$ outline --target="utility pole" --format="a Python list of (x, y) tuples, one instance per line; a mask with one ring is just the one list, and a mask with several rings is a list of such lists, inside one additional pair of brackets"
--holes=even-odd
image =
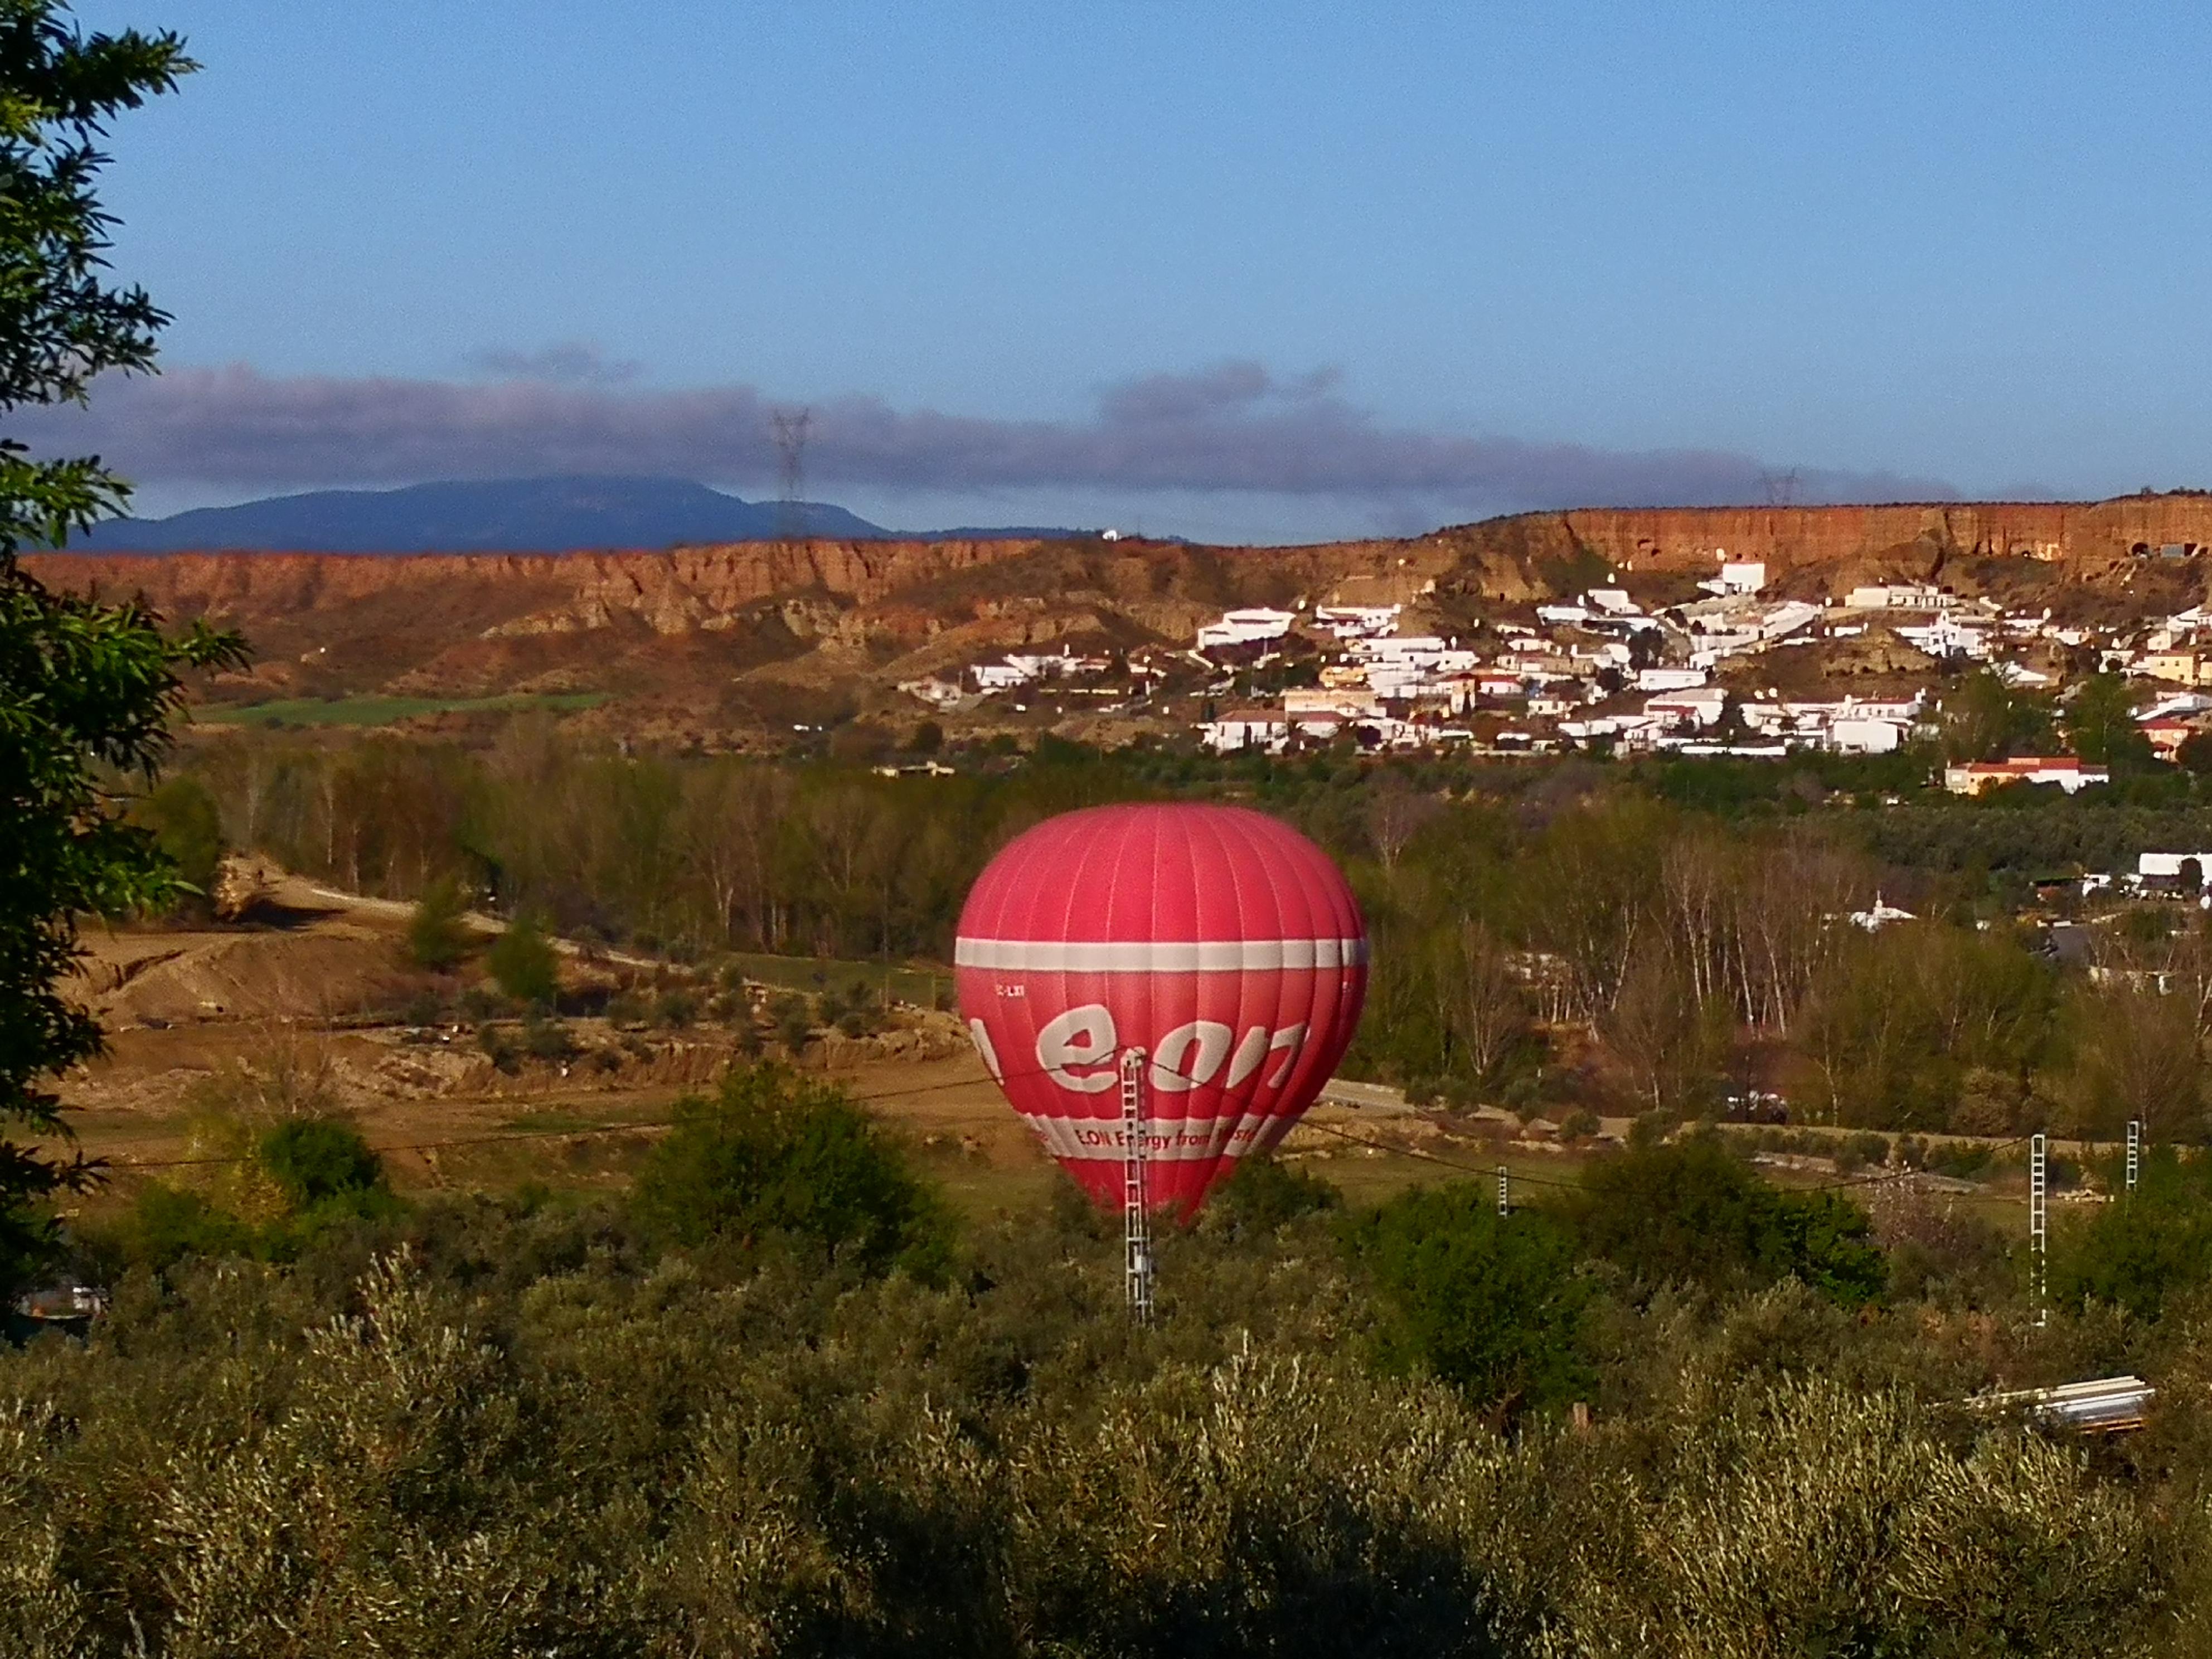
[(1510, 1212), (1510, 1179), (1508, 1167), (1502, 1163), (1497, 1170), (1498, 1212), (1500, 1218), (1507, 1218)]
[(2033, 1291), (2037, 1328), (2045, 1328), (2048, 1319), (2045, 1301), (2047, 1243), (2047, 1169), (2045, 1134), (2039, 1133), (2033, 1134), (2031, 1145), (2030, 1194), (2030, 1215)]
[(2127, 1127), (2125, 1162), (2125, 1191), (2131, 1195), (2136, 1189), (2139, 1181), (2142, 1123), (2140, 1119), (2130, 1120)]
[(1139, 1326), (1149, 1326), (1153, 1316), (1153, 1263), (1147, 1206), (1146, 1136), (1148, 1129), (1146, 1097), (1147, 1054), (1139, 1046), (1125, 1050), (1121, 1058), (1120, 1083), (1124, 1151), (1125, 1286), (1130, 1316)]
[(780, 490), (776, 524), (778, 541), (788, 544), (805, 538), (808, 528), (804, 508), (804, 453), (811, 434), (811, 417), (810, 408), (774, 410), (770, 417), (771, 438), (778, 453), (780, 466)]

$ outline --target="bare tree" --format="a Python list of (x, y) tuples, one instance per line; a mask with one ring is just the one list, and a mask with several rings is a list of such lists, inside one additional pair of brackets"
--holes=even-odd
[(2101, 1138), (2117, 1138), (2128, 1119), (2140, 1119), (2154, 1139), (2170, 1139), (2197, 1126), (2203, 1114), (2204, 1079), (2193, 1005), (2184, 995), (2160, 993), (2154, 977), (2112, 982), (2089, 999), (2081, 1026), (2075, 1079), (2075, 1115), (2077, 1131)]
[(1531, 911), (1532, 942), (1549, 957), (1547, 966), (1560, 976), (1566, 1017), (1595, 1023), (1610, 1010), (1632, 966), (1640, 954), (1656, 947), (1655, 900), (1657, 885), (1655, 825), (1642, 813), (1608, 812), (1565, 815), (1550, 829), (1543, 854), (1532, 873), (1534, 886), (1545, 899)]
[(1392, 776), (1369, 796), (1364, 816), (1368, 834), (1385, 872), (1395, 874), (1404, 851), (1420, 830), (1441, 813), (1444, 805), (1435, 796), (1414, 792)]
[(1863, 859), (1808, 838), (1795, 838), (1759, 849), (1740, 872), (1730, 890), (1731, 963), (1740, 1017), (1747, 1024), (1786, 1034), (1823, 973), (1837, 961), (1853, 932), (1844, 923), (1849, 913), (1863, 907), (1873, 884)]
[(1678, 951), (1693, 997), (1701, 1011), (1728, 994), (1731, 975), (1730, 899), (1741, 876), (1741, 860), (1715, 832), (1680, 835), (1668, 845), (1661, 862), (1661, 895), (1672, 944)]
[(1714, 1026), (1703, 1016), (1681, 963), (1662, 951), (1640, 953), (1622, 979), (1618, 994), (1599, 1024), (1601, 1036), (1629, 1076), (1636, 1093), (1650, 1109), (1664, 1109), (1678, 1106), (1713, 1063)]
[(1485, 1079), (1496, 1074), (1528, 1026), (1528, 1000), (1510, 955), (1488, 927), (1474, 918), (1464, 918), (1451, 939), (1449, 960), (1439, 979), (1445, 1023), (1461, 1045), (1475, 1075)]
[[(911, 829), (875, 788), (854, 782), (822, 793), (807, 803), (805, 815), (815, 871), (829, 909), (824, 940), (843, 942), (847, 936), (884, 920)], [(864, 941), (853, 938), (854, 948), (873, 949), (881, 940)]]
[(715, 930), (725, 942), (742, 937), (764, 948), (774, 949), (780, 940), (775, 915), (774, 862), (776, 841), (789, 808), (789, 780), (780, 769), (725, 762), (702, 769), (688, 777), (677, 830), (683, 867), (701, 894)]

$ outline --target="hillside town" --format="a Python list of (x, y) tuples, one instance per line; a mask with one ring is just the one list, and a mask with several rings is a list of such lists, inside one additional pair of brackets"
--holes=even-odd
[[(1350, 742), (1368, 751), (1464, 750), (1487, 754), (1669, 754), (1777, 759), (1803, 751), (1879, 757), (1932, 736), (1945, 683), (1984, 670), (2010, 689), (2065, 699), (2087, 675), (2120, 673), (2136, 689), (2133, 714), (2154, 755), (2170, 762), (2212, 714), (2212, 616), (2202, 605), (2118, 626), (2055, 620), (2049, 606), (2024, 611), (1924, 581), (1858, 585), (1820, 599), (1775, 594), (1765, 563), (1720, 556), (1692, 599), (1641, 604), (1625, 586), (1592, 586), (1568, 599), (1499, 608), (1460, 635), (1421, 630), (1421, 606), (1402, 603), (1235, 608), (1200, 626), (1187, 648), (1015, 653), (898, 688), (944, 712), (1031, 709), (1143, 712), (1182, 726), (1212, 752), (1285, 754)], [(1963, 795), (2019, 781), (2074, 792), (2109, 781), (2106, 770), (2069, 754), (2047, 754), (1947, 766), (1944, 786)]]

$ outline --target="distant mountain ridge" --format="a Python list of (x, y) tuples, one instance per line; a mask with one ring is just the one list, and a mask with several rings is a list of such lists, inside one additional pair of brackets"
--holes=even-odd
[[(72, 550), (91, 552), (274, 551), (376, 553), (571, 551), (771, 540), (789, 536), (835, 540), (938, 539), (887, 530), (833, 504), (751, 502), (688, 479), (635, 477), (555, 477), (506, 480), (436, 482), (386, 490), (326, 490), (263, 499), (148, 520), (131, 519), (104, 524), (72, 542)], [(960, 540), (1064, 535), (1066, 532), (1023, 529), (957, 532)]]

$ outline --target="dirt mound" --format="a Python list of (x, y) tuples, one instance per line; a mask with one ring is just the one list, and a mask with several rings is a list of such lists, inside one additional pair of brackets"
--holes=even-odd
[(87, 1004), (107, 1024), (142, 1024), (264, 1017), (324, 1019), (385, 1006), (403, 996), (411, 975), (399, 961), (388, 932), (336, 920), (295, 932), (267, 931), (120, 936), (111, 949), (98, 948), (80, 978)]

